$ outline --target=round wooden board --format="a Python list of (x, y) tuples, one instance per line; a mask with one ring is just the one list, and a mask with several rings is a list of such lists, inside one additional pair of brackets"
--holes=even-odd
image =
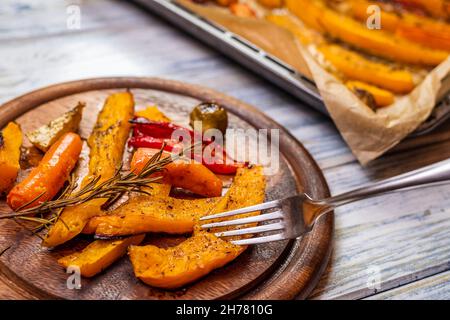
[[(5, 220), (0, 221), (0, 252), (5, 251), (0, 257), (0, 281), (14, 284), (15, 289), (37, 298), (88, 299), (220, 299), (231, 298), (254, 299), (283, 299), (306, 298), (317, 283), (327, 264), (331, 250), (333, 229), (333, 213), (321, 218), (310, 234), (294, 241), (273, 243), (251, 247), (236, 260), (184, 289), (175, 292), (155, 289), (144, 284), (134, 277), (129, 259), (124, 257), (102, 273), (91, 279), (82, 279), (82, 288), (78, 290), (67, 289), (68, 274), (56, 263), (56, 259), (87, 244), (89, 239), (81, 237), (51, 251), (40, 248), (40, 239), (32, 235), (14, 222)], [(176, 122), (186, 122), (188, 113), (197, 102), (216, 100), (230, 112), (230, 124), (233, 128), (280, 129), (280, 170), (274, 175), (268, 177), (266, 199), (273, 199), (304, 191), (315, 197), (324, 197), (329, 195), (328, 187), (319, 168), (301, 144), (282, 127), (255, 108), (215, 91), (194, 85), (155, 78), (100, 78), (59, 84), (32, 92), (0, 106), (0, 129), (11, 120), (17, 121), (26, 132), (48, 122), (81, 101), (87, 102), (79, 134), (86, 138), (89, 134), (97, 114), (108, 94), (130, 88), (135, 97), (137, 110), (155, 103)], [(10, 212), (4, 200), (0, 200), (0, 213)], [(161, 241), (157, 236), (153, 237), (149, 241)]]

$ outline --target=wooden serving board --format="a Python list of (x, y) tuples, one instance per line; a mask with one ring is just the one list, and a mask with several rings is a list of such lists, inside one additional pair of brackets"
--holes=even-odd
[[(82, 278), (81, 290), (67, 288), (68, 273), (55, 262), (58, 258), (86, 245), (92, 239), (81, 236), (51, 251), (40, 247), (41, 240), (11, 220), (0, 220), (0, 277), (0, 298), (22, 297), (27, 298), (98, 299), (220, 299), (231, 298), (254, 299), (290, 299), (307, 297), (318, 281), (326, 266), (331, 250), (333, 227), (333, 213), (318, 221), (310, 234), (300, 239), (255, 246), (250, 248), (233, 262), (179, 291), (165, 291), (149, 287), (135, 278), (128, 257), (124, 257), (102, 273), (91, 279)], [(129, 89), (134, 93), (137, 110), (153, 104), (157, 105), (176, 122), (186, 122), (192, 107), (202, 101), (217, 101), (230, 112), (230, 126), (244, 129), (253, 128), (280, 129), (280, 171), (267, 178), (266, 200), (274, 199), (294, 194), (298, 191), (305, 191), (314, 197), (328, 197), (328, 188), (320, 170), (306, 150), (285, 129), (256, 109), (237, 100), (212, 90), (189, 84), (154, 78), (101, 78), (59, 84), (32, 92), (0, 106), (0, 129), (13, 120), (17, 121), (25, 133), (60, 115), (80, 101), (87, 103), (80, 129), (83, 138), (87, 138), (106, 97), (113, 92)], [(147, 236), (147, 242), (165, 245), (181, 240), (159, 235)], [(4, 200), (0, 198), (0, 213), (10, 212)]]

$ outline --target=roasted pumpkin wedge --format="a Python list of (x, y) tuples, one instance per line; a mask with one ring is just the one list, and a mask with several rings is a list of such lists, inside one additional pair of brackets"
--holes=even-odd
[(154, 287), (169, 289), (175, 289), (183, 286), (204, 276), (212, 271), (225, 265), (235, 259), (244, 249), (229, 242), (221, 240), (212, 234), (205, 232), (200, 232), (175, 247), (164, 249), (151, 245), (145, 246), (131, 246), (129, 249), (129, 255), (133, 265), (135, 275), (145, 283)]
[(391, 105), (395, 100), (395, 96), (390, 92), (374, 86), (358, 81), (346, 81), (346, 86), (351, 90), (362, 100), (371, 108), (381, 107), (385, 107)]
[(59, 259), (58, 263), (65, 268), (72, 267), (78, 267), (82, 276), (87, 277), (91, 277), (103, 271), (126, 253), (129, 245), (137, 245), (141, 243), (145, 237), (145, 235), (137, 235), (132, 237), (116, 240), (97, 240), (93, 242), (81, 251), (69, 255)]
[[(157, 106), (151, 106), (135, 113), (135, 116), (144, 117), (148, 119), (153, 121), (170, 122), (171, 120), (163, 113), (159, 110)], [(152, 183), (144, 190), (154, 197), (168, 197), (171, 189), (171, 185), (158, 183)], [(102, 216), (107, 214), (107, 212), (101, 211), (100, 206), (96, 209), (98, 213), (94, 215), (85, 226), (82, 233), (87, 234), (94, 234), (98, 223), (95, 218), (98, 216)], [(102, 201), (100, 205), (104, 202)]]
[(302, 44), (307, 45), (317, 42), (317, 49), (324, 57), (335, 68), (338, 73), (346, 78), (359, 81), (378, 86), (396, 93), (408, 93), (415, 87), (412, 74), (406, 70), (402, 70), (398, 68), (390, 66), (384, 63), (374, 61), (367, 58), (363, 55), (354, 51), (335, 44), (330, 43), (318, 35), (314, 35), (308, 30), (300, 25), (295, 18), (285, 14), (271, 14), (266, 17), (267, 20), (275, 24), (292, 32), (299, 40)]
[[(149, 195), (147, 201), (151, 199), (158, 198), (168, 198), (171, 190), (171, 186), (166, 184), (150, 183), (148, 187), (144, 188)], [(82, 234), (94, 234), (96, 230), (98, 225), (102, 220), (97, 218), (104, 216), (112, 213), (112, 211), (107, 212), (103, 211), (100, 211), (99, 214), (91, 218), (84, 228)], [(134, 197), (132, 194), (132, 200)]]
[[(152, 245), (142, 246), (129, 246), (129, 254), (135, 275), (145, 283), (155, 287), (170, 289), (176, 289), (194, 281), (223, 266), (230, 262), (240, 255), (247, 248), (243, 246), (237, 246), (216, 237), (211, 233), (196, 228), (193, 236), (175, 247), (164, 249)], [(265, 182), (261, 167), (239, 168), (233, 184), (228, 192), (217, 205), (211, 213), (216, 213), (226, 210), (230, 210), (260, 203), (264, 200)], [(252, 214), (259, 214), (258, 211)]]
[(273, 8), (278, 8), (282, 7), (283, 3), (283, 0), (258, 0), (258, 4), (259, 3), (264, 6), (268, 8), (275, 9)]
[[(178, 159), (164, 167), (165, 170), (160, 173), (163, 177), (162, 182), (173, 186), (183, 188), (191, 191), (194, 193), (207, 197), (216, 197), (221, 196), (223, 183), (215, 174), (202, 164), (193, 160)], [(131, 164), (131, 170), (136, 173), (139, 173), (146, 164), (158, 150), (147, 148), (139, 148), (133, 156)], [(162, 157), (168, 157), (171, 155), (165, 152)]]
[(194, 225), (198, 218), (207, 214), (213, 209), (221, 198), (191, 199), (181, 199), (170, 197), (151, 197), (143, 195), (134, 198), (122, 206), (106, 215), (92, 218), (89, 224), (92, 227), (96, 226), (95, 233), (97, 237), (111, 237), (153, 232), (160, 232), (172, 234), (181, 234), (192, 233)]
[[(150, 198), (146, 201), (150, 201), (150, 199), (161, 198), (165, 198), (169, 197), (171, 186), (167, 184), (155, 183), (151, 183), (148, 187), (144, 188), (146, 192), (150, 194), (146, 197)], [(91, 218), (88, 223), (84, 226), (83, 233), (86, 234), (94, 234), (96, 229), (98, 225), (103, 219), (97, 219), (103, 216), (107, 216), (108, 214), (112, 214), (112, 211), (106, 211), (98, 210), (98, 214)]]
[(171, 122), (171, 119), (166, 116), (163, 112), (161, 112), (157, 106), (150, 106), (146, 108), (146, 109), (135, 112), (135, 116), (139, 117), (143, 117), (153, 121), (166, 122)]
[(420, 65), (435, 66), (441, 63), (448, 57), (449, 53), (442, 50), (431, 49), (412, 42), (388, 32), (381, 30), (370, 30), (362, 23), (352, 18), (328, 8), (321, 0), (286, 0), (286, 5), (288, 9), (302, 20), (307, 25), (321, 32), (374, 55), (400, 62)]
[[(101, 177), (99, 183), (112, 177), (118, 169), (122, 161), (124, 147), (131, 127), (129, 121), (133, 117), (134, 111), (134, 99), (130, 92), (111, 94), (107, 99), (102, 110), (100, 112), (93, 130), (88, 140), (88, 144), (90, 148), (89, 170), (88, 174), (81, 183), (82, 187), (96, 177)], [(70, 207), (65, 209), (62, 213), (59, 220), (52, 226), (42, 244), (47, 247), (53, 247), (61, 244), (73, 238), (81, 232), (91, 217), (98, 215), (101, 211), (100, 206), (104, 203), (105, 199), (95, 199), (78, 206)]]
[(20, 150), (22, 143), (22, 132), (18, 124), (11, 122), (0, 132), (0, 196), (8, 192), (13, 186), (18, 174), (20, 167)]
[(52, 145), (61, 137), (65, 134), (70, 132), (77, 133), (82, 116), (83, 108), (85, 107), (85, 103), (80, 102), (76, 107), (57, 118), (53, 120), (49, 123), (33, 131), (26, 134), (27, 137), (32, 144), (37, 148), (46, 153)]
[(425, 17), (406, 12), (399, 13), (393, 11), (389, 11), (386, 6), (379, 2), (364, 0), (352, 0), (345, 3), (352, 16), (361, 21), (366, 21), (368, 17), (367, 8), (372, 5), (376, 5), (382, 8), (381, 15), (382, 29), (392, 32), (411, 41), (419, 43), (426, 46), (447, 51), (450, 51), (450, 24)]

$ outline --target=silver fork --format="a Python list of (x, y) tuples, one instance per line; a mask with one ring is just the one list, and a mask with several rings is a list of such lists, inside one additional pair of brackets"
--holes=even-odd
[[(239, 209), (202, 217), (201, 221), (235, 216), (262, 210), (269, 210), (271, 211), (254, 216), (203, 224), (201, 228), (206, 229), (235, 226), (244, 228), (225, 231), (214, 233), (219, 237), (244, 236), (259, 234), (261, 236), (230, 241), (237, 245), (251, 245), (297, 238), (302, 236), (311, 231), (316, 221), (322, 216), (340, 206), (356, 201), (398, 190), (410, 189), (431, 184), (446, 182), (450, 184), (450, 159), (384, 180), (379, 181), (339, 195), (323, 199), (313, 199), (304, 193), (289, 197)], [(245, 225), (264, 222), (268, 223), (252, 227), (247, 227)]]

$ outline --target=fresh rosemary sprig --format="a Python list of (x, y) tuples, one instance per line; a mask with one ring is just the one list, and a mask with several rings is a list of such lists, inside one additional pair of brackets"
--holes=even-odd
[[(155, 177), (148, 177), (156, 173), (162, 171), (165, 166), (177, 159), (181, 158), (186, 151), (193, 147), (189, 147), (178, 154), (173, 154), (169, 157), (161, 158), (163, 152), (163, 148), (150, 159), (139, 174), (131, 172), (124, 175), (121, 174), (121, 167), (117, 170), (114, 176), (100, 183), (101, 177), (95, 177), (82, 188), (79, 191), (73, 192), (76, 188), (75, 179), (71, 178), (67, 187), (61, 195), (57, 199), (44, 202), (31, 208), (27, 208), (30, 204), (39, 199), (43, 195), (40, 195), (28, 203), (17, 209), (16, 212), (4, 215), (0, 215), (0, 219), (19, 219), (39, 223), (39, 227), (33, 230), (36, 232), (44, 227), (47, 228), (57, 221), (63, 209), (67, 207), (79, 205), (94, 199), (103, 198), (108, 200), (102, 205), (102, 209), (107, 209), (126, 193), (133, 192), (150, 195), (147, 191), (142, 189), (150, 183), (161, 179), (161, 176)], [(47, 213), (51, 213), (50, 217), (43, 217)]]

